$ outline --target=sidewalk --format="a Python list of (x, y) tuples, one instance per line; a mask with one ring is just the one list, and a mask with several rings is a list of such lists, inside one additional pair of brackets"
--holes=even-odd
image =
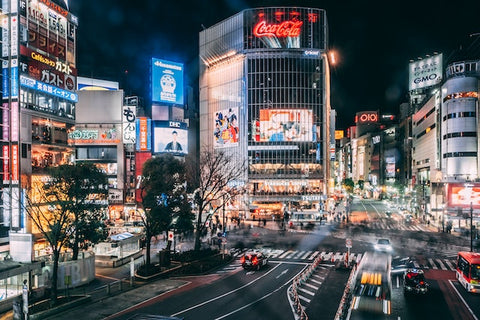
[(55, 315), (45, 318), (49, 320), (76, 319), (96, 320), (97, 319), (107, 319), (113, 315), (138, 304), (148, 302), (149, 299), (187, 285), (189, 282), (184, 280), (176, 279), (161, 279), (135, 288), (131, 290), (115, 295), (99, 299)]

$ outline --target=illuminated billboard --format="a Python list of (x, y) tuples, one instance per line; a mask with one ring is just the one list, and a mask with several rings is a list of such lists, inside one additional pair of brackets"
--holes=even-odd
[(314, 132), (313, 119), (313, 114), (312, 110), (294, 109), (264, 109), (260, 111), (260, 117), (259, 122), (254, 122), (257, 127), (255, 131), (260, 134), (255, 134), (255, 140), (259, 142), (277, 142), (284, 141), (307, 142), (316, 141), (316, 129)]
[(378, 113), (375, 111), (366, 111), (364, 112), (358, 112), (356, 115), (355, 119), (355, 123), (359, 124), (370, 123), (377, 123), (378, 121)]
[(409, 91), (413, 90), (433, 86), (440, 83), (442, 81), (443, 67), (443, 54), (439, 54), (434, 56), (410, 63), (409, 68)]
[(234, 146), (238, 145), (239, 139), (238, 111), (238, 108), (230, 108), (219, 111), (215, 113), (215, 121), (214, 128), (215, 128), (213, 133), (214, 137), (214, 147), (218, 148), (221, 147), (225, 147)]
[(455, 207), (470, 208), (471, 203), (473, 208), (478, 209), (480, 208), (480, 183), (448, 183), (448, 207)]
[(184, 154), (188, 154), (188, 131), (186, 123), (174, 121), (153, 121), (153, 153), (163, 153)]
[(151, 80), (152, 94), (152, 102), (170, 103), (184, 105), (184, 91), (183, 76), (184, 69), (183, 64), (152, 58)]
[(149, 119), (145, 117), (137, 117), (136, 120), (136, 150), (139, 151), (151, 151), (151, 139), (152, 141), (151, 134), (151, 119)]
[[(244, 11), (244, 22), (247, 42), (246, 40), (244, 44), (245, 49), (272, 48), (293, 48), (316, 49), (326, 49), (326, 38), (325, 34), (326, 26), (326, 22), (325, 11), (320, 9), (306, 8), (279, 8), (271, 7), (269, 8), (253, 9)], [(309, 55), (313, 52), (316, 56), (320, 51), (310, 50), (305, 54)]]

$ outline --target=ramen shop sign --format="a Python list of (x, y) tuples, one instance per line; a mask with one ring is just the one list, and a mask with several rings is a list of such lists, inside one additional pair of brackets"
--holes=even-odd
[(290, 37), (298, 37), (300, 34), (303, 21), (285, 21), (278, 24), (268, 24), (264, 20), (254, 25), (253, 32), (256, 37), (271, 37), (275, 36), (279, 38)]

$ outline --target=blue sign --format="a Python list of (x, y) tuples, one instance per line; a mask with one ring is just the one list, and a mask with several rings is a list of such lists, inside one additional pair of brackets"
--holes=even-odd
[(12, 67), (11, 69), (12, 83), (11, 94), (12, 98), (18, 98), (18, 77), (19, 73), (18, 72), (18, 67)]
[(43, 92), (47, 94), (53, 95), (57, 97), (63, 98), (72, 102), (78, 102), (78, 94), (65, 90), (59, 88), (30, 78), (24, 76), (20, 76), (20, 82), (21, 86), (29, 88)]
[(9, 85), (8, 68), (3, 68), (2, 71), (2, 87), (3, 95), (4, 99), (9, 97), (10, 94), (9, 89)]
[(183, 64), (152, 58), (151, 82), (152, 90), (152, 101), (154, 102), (169, 103), (183, 105), (184, 103), (184, 79), (183, 70), (184, 72)]

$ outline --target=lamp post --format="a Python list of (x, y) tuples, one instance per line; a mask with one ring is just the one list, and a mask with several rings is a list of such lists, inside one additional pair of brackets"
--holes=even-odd
[(473, 252), (473, 205), (471, 201), (470, 204), (470, 251)]

